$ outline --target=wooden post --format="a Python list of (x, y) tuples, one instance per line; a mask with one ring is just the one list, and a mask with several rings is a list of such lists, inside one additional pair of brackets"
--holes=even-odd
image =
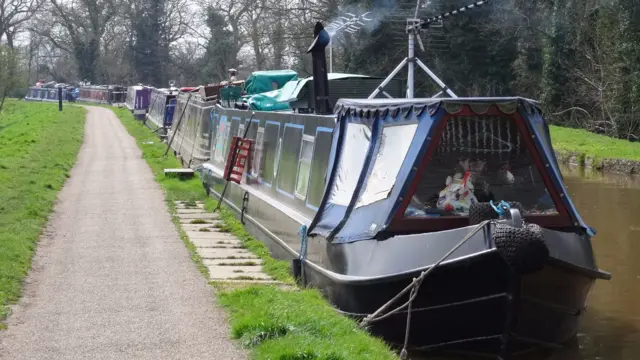
[(58, 96), (59, 110), (60, 112), (63, 111), (62, 94), (62, 87), (59, 87), (58, 90)]

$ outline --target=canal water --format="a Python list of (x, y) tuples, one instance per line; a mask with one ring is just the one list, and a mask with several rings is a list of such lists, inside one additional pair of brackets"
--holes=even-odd
[[(562, 171), (567, 189), (585, 222), (597, 230), (597, 235), (592, 239), (598, 267), (613, 274), (610, 281), (597, 281), (589, 297), (586, 312), (581, 320), (581, 328), (576, 341), (553, 353), (533, 353), (517, 358), (525, 360), (640, 360), (640, 176), (602, 174), (586, 170), (563, 167)], [(461, 359), (457, 357), (412, 357), (415, 360)]]

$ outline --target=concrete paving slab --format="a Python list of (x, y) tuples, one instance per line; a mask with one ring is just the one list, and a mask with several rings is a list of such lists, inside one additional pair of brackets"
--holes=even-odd
[(69, 179), (59, 194), (55, 210), (39, 243), (31, 271), (26, 280), (22, 298), (7, 321), (8, 330), (0, 332), (0, 359), (14, 360), (117, 359), (159, 360), (164, 359), (248, 359), (247, 353), (231, 340), (229, 327), (223, 310), (214, 306), (210, 287), (194, 265), (172, 222), (161, 190), (134, 140), (110, 110), (98, 107), (89, 107), (83, 145)]
[(242, 244), (241, 241), (237, 240), (234, 242), (228, 241), (224, 241), (209, 239), (205, 239), (191, 238), (190, 241), (198, 248), (227, 248), (229, 249), (242, 248)]
[(203, 259), (203, 264), (209, 266), (242, 266), (249, 263), (257, 265), (262, 265), (263, 261), (257, 257), (256, 259)]
[(263, 273), (260, 266), (250, 267), (242, 267), (220, 266), (208, 266), (211, 280), (273, 280), (267, 275)]
[(258, 257), (252, 253), (245, 249), (224, 249), (218, 248), (214, 249), (210, 248), (198, 248), (197, 251), (200, 256), (204, 259), (258, 259)]
[(188, 220), (197, 219), (205, 219), (205, 220), (209, 219), (213, 219), (215, 220), (219, 218), (218, 214), (214, 213), (196, 213), (194, 214), (180, 214), (179, 217), (181, 219), (190, 219)]
[(225, 241), (238, 240), (235, 236), (229, 233), (223, 232), (216, 232), (212, 231), (208, 232), (194, 231), (185, 231), (187, 235), (190, 239), (209, 239), (219, 241)]

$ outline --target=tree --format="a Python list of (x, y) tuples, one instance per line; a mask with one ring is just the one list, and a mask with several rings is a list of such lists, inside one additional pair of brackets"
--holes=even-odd
[(0, 0), (0, 39), (5, 35), (7, 42), (7, 46), (10, 48), (14, 48), (14, 40), (15, 36), (23, 24), (30, 20), (35, 14), (37, 10), (41, 7), (43, 0)]
[(5, 46), (0, 45), (0, 109), (1, 111), (6, 98), (13, 89), (18, 86), (20, 81), (18, 73), (18, 56), (15, 50)]
[(107, 28), (115, 17), (121, 4), (116, 0), (81, 0), (70, 3), (57, 0), (50, 0), (50, 5), (46, 14), (41, 14), (39, 25), (45, 25), (44, 28), (34, 26), (32, 30), (43, 36), (59, 49), (71, 54), (75, 58), (78, 74), (82, 80), (87, 80), (93, 83), (97, 82), (96, 70), (100, 57), (100, 45)]

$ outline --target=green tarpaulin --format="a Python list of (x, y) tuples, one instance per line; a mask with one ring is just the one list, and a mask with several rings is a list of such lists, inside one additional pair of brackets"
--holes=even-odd
[(259, 71), (253, 72), (245, 82), (244, 88), (247, 95), (259, 94), (282, 88), (289, 81), (298, 79), (297, 73), (292, 70), (271, 70), (267, 71)]

